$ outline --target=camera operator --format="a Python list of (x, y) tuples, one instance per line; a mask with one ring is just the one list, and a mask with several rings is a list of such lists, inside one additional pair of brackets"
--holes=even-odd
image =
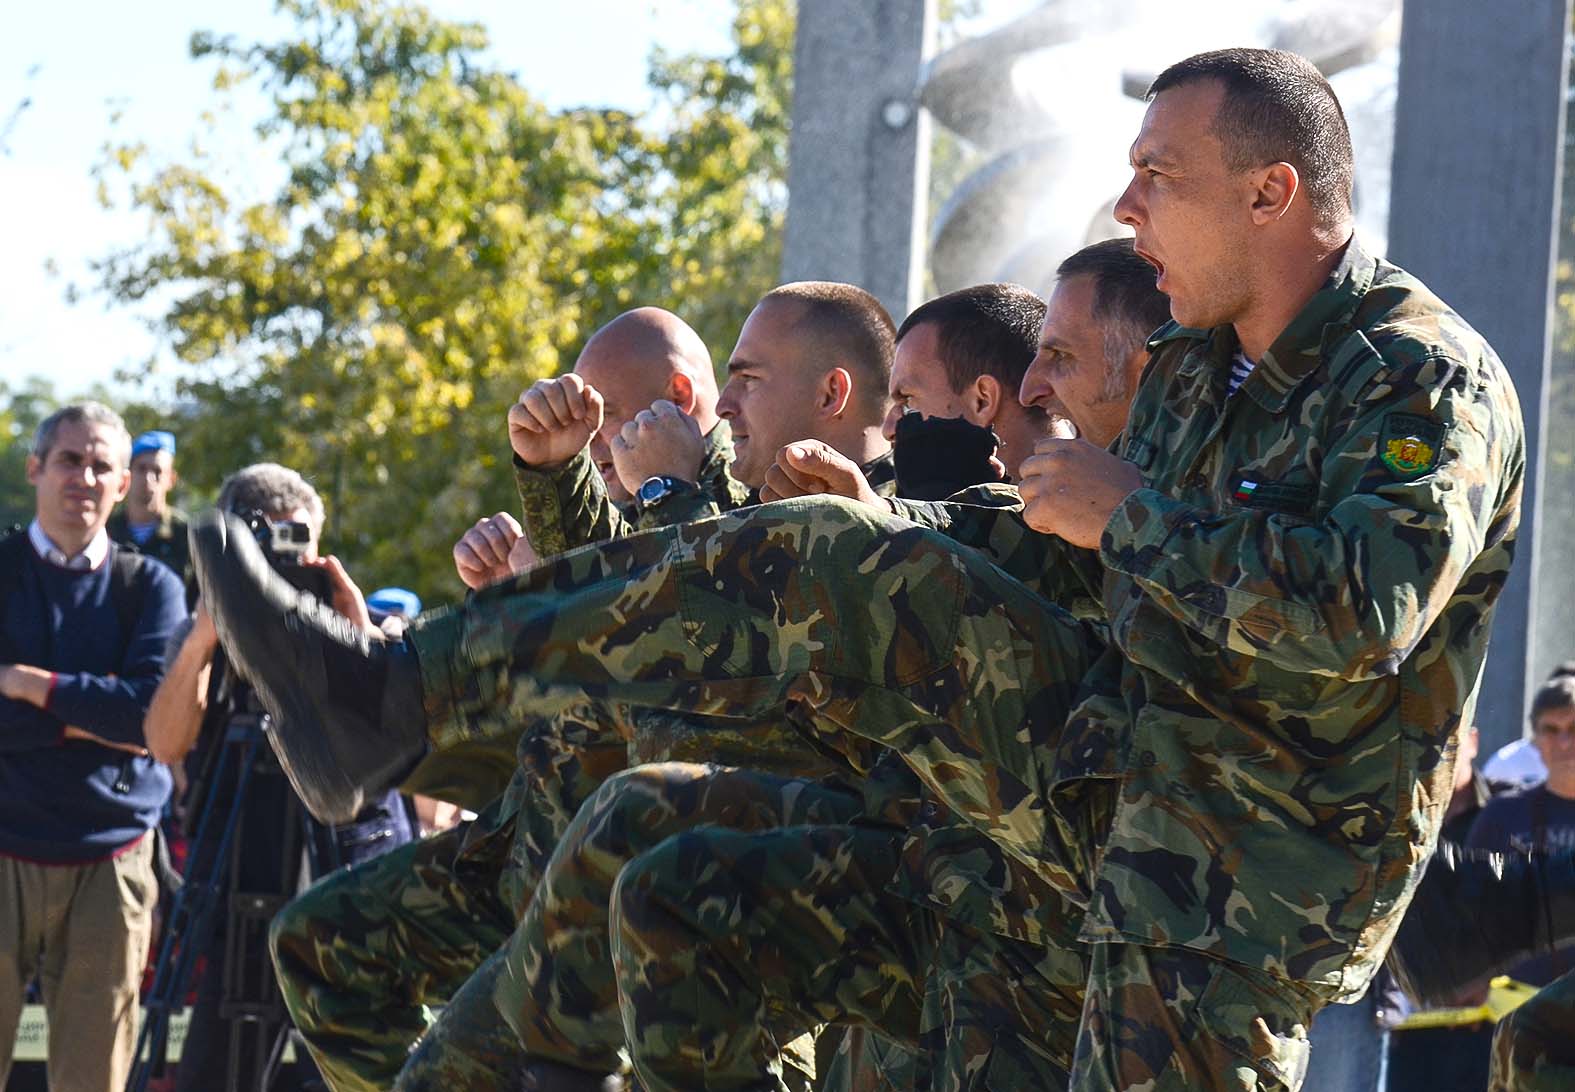
[[(178, 650), (148, 709), (144, 730), (150, 750), (160, 760), (185, 769), (190, 788), (182, 802), (192, 828), (203, 810), (235, 807), (240, 774), (238, 764), (215, 761), (232, 717), (245, 711), (246, 686), (227, 669), (211, 617), (200, 599), (188, 626), (171, 641)], [(298, 472), (276, 464), (261, 463), (237, 471), (221, 487), (217, 507), (244, 517), (269, 538), (276, 554), (293, 551), (285, 560), (319, 576), (336, 610), (363, 626), (371, 625), (367, 608), (336, 558), (316, 555), (324, 514), (321, 498)], [(300, 861), (287, 859), (294, 843), (292, 824), (302, 822), (287, 781), (265, 746), (257, 750), (234, 837), (239, 842), (228, 890), (285, 896), (295, 892)], [(219, 1012), (227, 907), (217, 906), (212, 939), (203, 945), (207, 963), (181, 1061), (177, 1090), (209, 1090), (224, 1087), (230, 1024)], [(411, 839), (410, 821), (398, 794), (391, 791), (346, 825), (325, 828), (308, 824), (319, 872), (365, 860)], [(221, 822), (212, 821), (202, 843), (190, 847), (187, 876), (215, 868)]]

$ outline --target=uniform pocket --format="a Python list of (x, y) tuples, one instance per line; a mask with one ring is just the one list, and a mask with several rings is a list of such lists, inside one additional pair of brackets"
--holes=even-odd
[(1312, 1016), (1311, 1007), (1294, 984), (1277, 980), (1220, 961), (1198, 1004), (1194, 1019), (1199, 1031), (1215, 1043), (1218, 1049), (1205, 1052), (1209, 1055), (1230, 1056), (1248, 1065), (1257, 1076), (1258, 1089), (1297, 1089), (1305, 1077), (1310, 1055), (1308, 1031)]

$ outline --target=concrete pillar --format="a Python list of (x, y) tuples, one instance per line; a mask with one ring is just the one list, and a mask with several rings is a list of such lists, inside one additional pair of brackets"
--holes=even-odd
[(930, 122), (916, 101), (920, 69), (934, 48), (935, 0), (799, 0), (783, 267), (783, 280), (839, 280), (857, 284), (875, 294), (899, 323), (921, 292), (929, 167)]
[(1520, 0), (1508, 5), (1477, 0), (1428, 0), (1406, 5), (1402, 36), (1391, 196), (1389, 256), (1418, 276), (1489, 339), (1514, 379), (1524, 411), (1528, 444), (1528, 475), (1516, 561), (1498, 610), (1477, 717), (1484, 754), (1521, 734), (1532, 650), (1543, 440), (1551, 350), (1556, 223), (1562, 166), (1570, 0)]

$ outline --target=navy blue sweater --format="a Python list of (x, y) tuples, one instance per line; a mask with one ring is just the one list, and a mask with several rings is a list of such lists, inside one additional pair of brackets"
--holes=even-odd
[[(12, 582), (1, 625), (8, 656), (57, 673), (46, 709), (0, 697), (0, 854), (48, 864), (84, 863), (114, 855), (155, 825), (172, 786), (165, 766), (90, 742), (62, 738), (67, 724), (117, 742), (143, 743), (142, 717), (165, 669), (166, 644), (185, 611), (181, 581), (163, 564), (147, 559), (140, 568), (141, 609), (131, 633), (123, 633), (110, 590), (110, 560), (91, 571), (69, 571), (45, 562), (28, 547), (19, 579)], [(125, 774), (124, 792), (115, 788)]]

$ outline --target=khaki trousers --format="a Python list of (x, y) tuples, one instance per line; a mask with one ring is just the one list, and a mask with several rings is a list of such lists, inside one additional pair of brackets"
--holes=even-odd
[(35, 972), (39, 975), (49, 1027), (48, 1075), (50, 1092), (121, 1092), (129, 1075), (137, 1029), (137, 991), (146, 961), (157, 894), (153, 836), (147, 835), (115, 858), (83, 865), (42, 865), (0, 856), (0, 1087), (8, 1074), (25, 988)]

